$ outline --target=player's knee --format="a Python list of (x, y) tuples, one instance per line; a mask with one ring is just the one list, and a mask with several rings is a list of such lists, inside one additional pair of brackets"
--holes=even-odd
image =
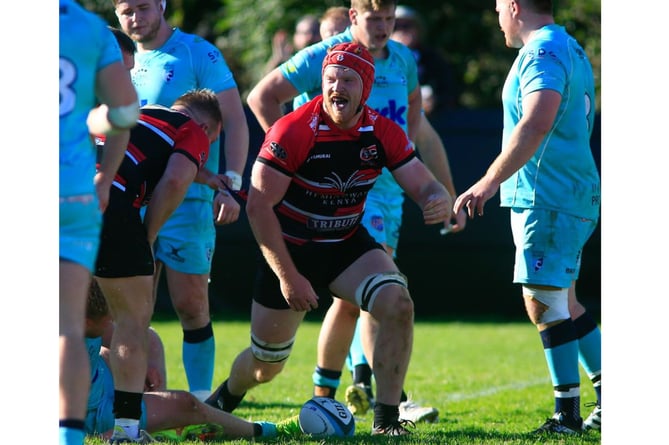
[(372, 274), (363, 279), (356, 291), (355, 296), (356, 301), (361, 309), (371, 313), (375, 303), (380, 295), (383, 295), (384, 304), (384, 308), (393, 309), (400, 312), (410, 310), (413, 317), (413, 304), (408, 292), (408, 283), (406, 277), (401, 272), (394, 271), (392, 272), (378, 273)]
[(251, 350), (254, 357), (258, 360), (265, 363), (279, 363), (285, 361), (291, 353), (295, 338), (293, 337), (287, 341), (274, 343), (265, 341), (261, 339), (253, 333), (251, 333)]
[(523, 286), (523, 294), (527, 313), (533, 324), (537, 325), (544, 324), (548, 324), (570, 318), (567, 289), (551, 290), (531, 288)]

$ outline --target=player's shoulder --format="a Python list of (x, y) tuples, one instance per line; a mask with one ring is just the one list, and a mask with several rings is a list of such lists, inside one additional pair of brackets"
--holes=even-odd
[(398, 58), (405, 61), (410, 60), (415, 60), (411, 49), (405, 45), (400, 42), (393, 40), (389, 40), (387, 43), (387, 48), (390, 56), (393, 57)]
[(173, 38), (172, 40), (188, 47), (192, 50), (197, 51), (208, 51), (212, 50), (219, 51), (217, 47), (212, 43), (203, 37), (197, 34), (185, 32), (178, 28), (174, 28), (173, 33)]
[(392, 140), (404, 137), (406, 136), (404, 129), (391, 119), (381, 114), (369, 106), (365, 106), (363, 125), (373, 127), (374, 134), (382, 140)]
[(106, 23), (100, 16), (86, 9), (82, 6), (75, 2), (70, 0), (60, 0), (60, 4), (59, 17), (61, 22), (68, 22), (67, 26), (61, 24), (61, 31), (73, 31), (72, 27), (78, 31), (91, 33), (96, 37), (105, 32), (109, 32), (107, 28)]

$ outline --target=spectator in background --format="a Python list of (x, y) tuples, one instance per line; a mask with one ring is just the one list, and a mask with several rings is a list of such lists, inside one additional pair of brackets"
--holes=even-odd
[(416, 61), (418, 69), (418, 75), (423, 101), (423, 108), (427, 115), (446, 109), (452, 108), (458, 105), (460, 89), (453, 67), (448, 61), (438, 50), (425, 44), (425, 27), (423, 19), (416, 10), (406, 6), (398, 5), (396, 9), (396, 15), (395, 28), (391, 38), (402, 43), (411, 49)]
[(322, 40), (324, 40), (336, 34), (343, 32), (350, 25), (349, 8), (342, 6), (334, 6), (327, 9), (320, 18), (320, 29), (319, 33)]
[(319, 29), (320, 25), (319, 19), (314, 15), (308, 14), (303, 16), (297, 21), (291, 44), (289, 34), (286, 30), (280, 29), (274, 35), (272, 41), (272, 53), (270, 58), (265, 65), (265, 73), (268, 73), (281, 64), (286, 61), (296, 52), (321, 40)]

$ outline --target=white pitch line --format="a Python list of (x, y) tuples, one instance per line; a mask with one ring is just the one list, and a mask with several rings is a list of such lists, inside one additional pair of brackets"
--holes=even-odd
[(473, 399), (489, 396), (501, 392), (511, 390), (517, 390), (539, 385), (540, 384), (544, 384), (551, 381), (549, 378), (539, 378), (533, 380), (508, 384), (509, 385), (496, 386), (480, 391), (472, 393), (458, 393), (450, 394), (445, 398), (449, 401), (457, 401)]

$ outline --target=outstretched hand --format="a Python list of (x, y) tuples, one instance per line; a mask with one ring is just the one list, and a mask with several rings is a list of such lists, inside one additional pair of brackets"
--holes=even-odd
[(475, 215), (483, 216), (485, 203), (496, 194), (499, 188), (499, 184), (489, 181), (484, 177), (463, 193), (458, 196), (453, 207), (453, 212), (457, 214), (464, 208), (466, 208), (469, 218), (473, 219)]

